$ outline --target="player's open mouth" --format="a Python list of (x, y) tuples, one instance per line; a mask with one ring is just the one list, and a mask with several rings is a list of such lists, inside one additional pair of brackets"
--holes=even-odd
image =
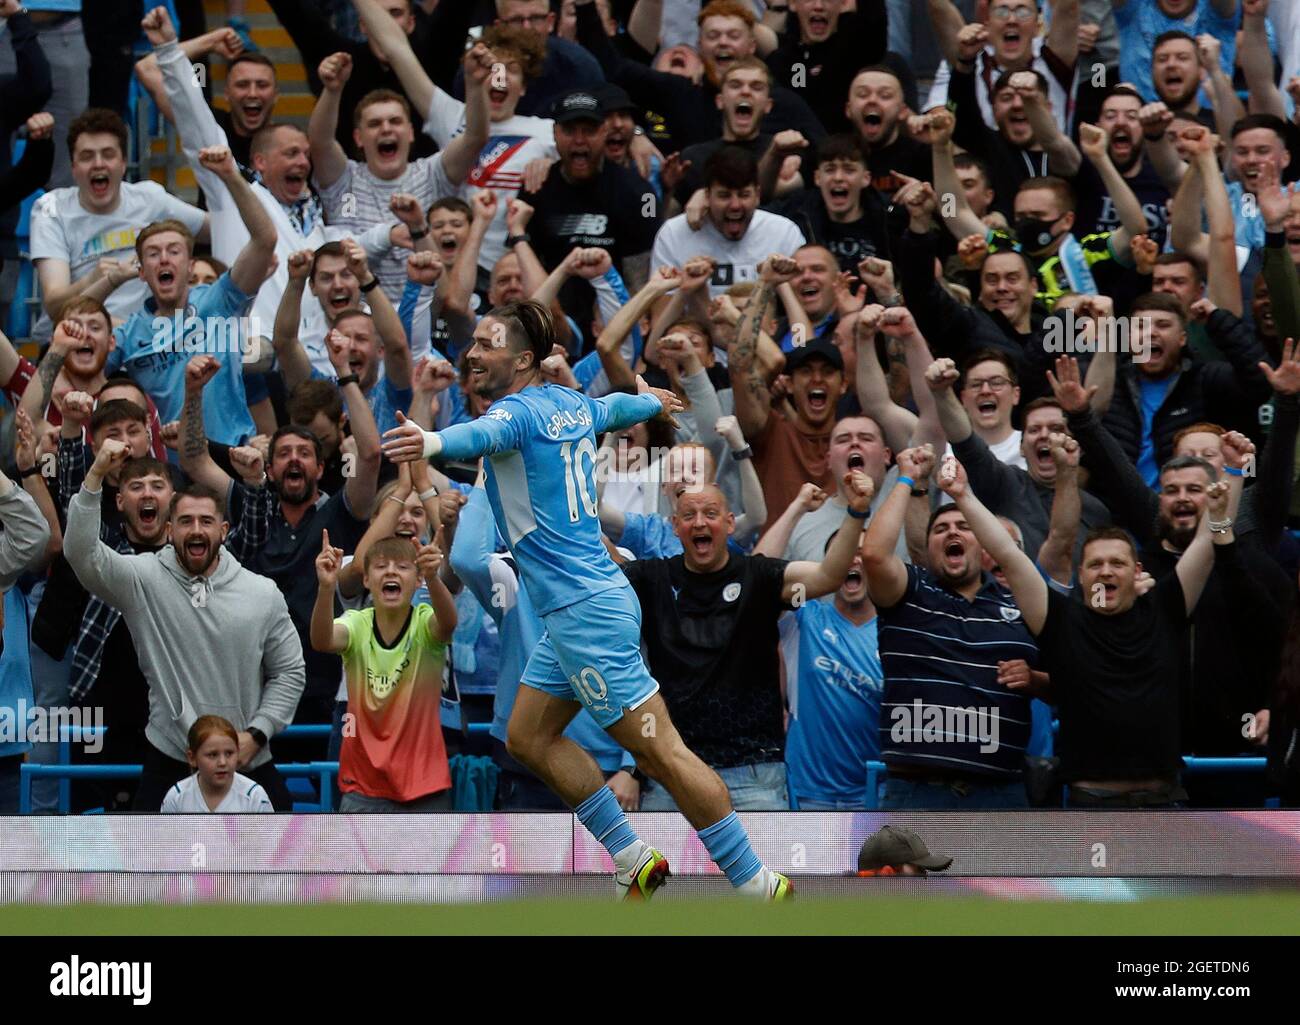
[(401, 585), (399, 581), (390, 579), (383, 582), (381, 586), (381, 594), (386, 598), (400, 598), (401, 594)]
[(388, 160), (397, 156), (399, 149), (398, 141), (394, 139), (384, 139), (379, 141), (377, 148), (378, 155), (383, 159)]
[(365, 359), (361, 357), (349, 358), (349, 368), (351, 372), (360, 376), (366, 365)]
[(489, 96), (490, 102), (494, 105), (500, 105), (505, 103), (509, 94), (508, 89), (492, 88), (489, 91)]
[(850, 195), (850, 191), (848, 187), (844, 186), (833, 185), (828, 190), (830, 198), (838, 202), (847, 201)]
[(440, 237), (437, 243), (445, 256), (454, 256), (459, 247), (458, 238), (454, 235), (448, 235)]
[(1003, 42), (1006, 47), (1011, 48), (1018, 47), (1023, 38), (1021, 31), (1018, 28), (1012, 27), (1005, 29), (1002, 35)]
[(352, 301), (352, 297), (350, 292), (346, 290), (336, 290), (329, 293), (328, 298), (328, 302), (333, 310), (340, 311), (350, 306)]
[(79, 357), (86, 359), (94, 358), (95, 352), (95, 348), (93, 344), (87, 343), (73, 351), (73, 355)]
[(159, 286), (170, 286), (176, 280), (176, 276), (175, 272), (169, 269), (161, 269), (158, 274), (158, 282)]
[(141, 528), (150, 528), (154, 526), (158, 523), (158, 505), (156, 501), (152, 500), (146, 500), (141, 502), (137, 515)]
[(1102, 586), (1106, 604), (1109, 605), (1113, 604), (1118, 591), (1118, 586), (1113, 583), (1103, 583)]
[(305, 173), (297, 171), (287, 172), (283, 179), (286, 187), (290, 192), (295, 193), (300, 191), (306, 186), (307, 178)]
[(209, 550), (209, 543), (206, 538), (200, 537), (193, 537), (185, 542), (185, 552), (192, 560), (199, 560), (205, 557)]
[(815, 299), (820, 295), (822, 290), (820, 284), (812, 283), (801, 286), (799, 290), (800, 297), (804, 299)]
[(241, 108), (246, 120), (251, 122), (256, 120), (260, 120), (266, 107), (261, 99), (250, 99), (245, 101), (241, 104)]
[(847, 461), (847, 467), (851, 470), (865, 468), (865, 459), (862, 453), (854, 451), (849, 454)]
[(855, 568), (849, 570), (844, 582), (844, 586), (849, 589), (855, 589), (860, 588), (863, 582), (863, 573), (859, 570)]
[(751, 120), (754, 113), (754, 107), (749, 101), (741, 101), (735, 106), (734, 116), (736, 119)]
[(997, 413), (998, 406), (996, 401), (991, 399), (978, 401), (976, 407), (978, 413), (982, 416), (991, 416)]
[(864, 111), (862, 118), (863, 124), (869, 128), (880, 128), (883, 124), (883, 115), (877, 110), (869, 109)]
[(827, 390), (820, 388), (809, 389), (807, 396), (808, 405), (811, 411), (820, 413), (825, 411), (828, 405), (829, 397)]
[(691, 541), (692, 549), (695, 555), (700, 558), (706, 557), (713, 552), (713, 538), (711, 533), (692, 534)]
[(1163, 77), (1163, 81), (1167, 91), (1175, 93), (1181, 91), (1185, 80), (1180, 72), (1167, 72)]
[(728, 48), (724, 47), (715, 52), (714, 57), (714, 62), (720, 71), (725, 69), (726, 65), (730, 63), (736, 57)]
[(1051, 462), (1051, 448), (1049, 443), (1041, 442), (1035, 448), (1035, 457), (1040, 463), (1047, 464)]
[(1163, 357), (1164, 349), (1162, 344), (1152, 341), (1148, 348), (1148, 361), (1158, 361)]
[(89, 188), (93, 195), (100, 198), (107, 196), (111, 189), (111, 176), (106, 172), (95, 172), (90, 175), (89, 182)]
[(817, 14), (812, 14), (808, 20), (809, 35), (820, 36), (829, 31), (829, 20), (826, 16)]
[(297, 463), (292, 463), (284, 469), (281, 480), (283, 484), (295, 484), (304, 483), (306, 479), (305, 471), (301, 464)]

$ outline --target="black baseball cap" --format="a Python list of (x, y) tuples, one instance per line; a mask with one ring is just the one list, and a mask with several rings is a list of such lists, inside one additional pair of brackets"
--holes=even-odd
[(564, 94), (555, 101), (552, 108), (552, 118), (559, 123), (568, 123), (580, 120), (586, 120), (603, 123), (605, 111), (599, 98), (590, 91), (578, 90)]
[(639, 107), (631, 99), (625, 89), (615, 83), (606, 83), (593, 91), (600, 103), (602, 112), (609, 113), (619, 111), (639, 111)]
[(810, 360), (816, 358), (824, 359), (839, 371), (844, 372), (843, 357), (838, 347), (826, 338), (817, 338), (801, 346), (795, 346), (786, 356), (785, 372), (790, 373)]
[(888, 866), (911, 865), (934, 871), (944, 871), (952, 864), (953, 858), (931, 854), (921, 837), (913, 831), (905, 828), (885, 825), (864, 842), (858, 856), (858, 871), (880, 870)]

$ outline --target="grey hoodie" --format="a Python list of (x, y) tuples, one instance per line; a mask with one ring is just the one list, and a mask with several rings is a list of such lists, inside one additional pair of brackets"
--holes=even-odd
[[(305, 685), (303, 650), (283, 597), (273, 581), (244, 569), (227, 549), (221, 548), (215, 571), (209, 577), (191, 577), (183, 570), (170, 544), (157, 552), (123, 556), (99, 540), (101, 494), (81, 489), (70, 501), (63, 553), (85, 589), (121, 612), (129, 628), (149, 690), (150, 715), (145, 737), (164, 755), (184, 761), (189, 727), (202, 714), (219, 714), (241, 731), (256, 727), (270, 738), (291, 722)], [(271, 760), (269, 744), (249, 764), (253, 769)]]
[(41, 556), (50, 538), (50, 529), (35, 500), (14, 482), (9, 482), (9, 490), (0, 497), (0, 522), (5, 530), (0, 535), (0, 592), (7, 591), (26, 568)]

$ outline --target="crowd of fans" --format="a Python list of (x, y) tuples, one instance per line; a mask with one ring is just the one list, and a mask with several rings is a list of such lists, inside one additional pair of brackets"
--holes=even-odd
[[(12, 728), (22, 708), (102, 708), (102, 746), (78, 761), (143, 765), (142, 777), (79, 786), (78, 804), (137, 811), (288, 811), (293, 800), (275, 764), (322, 757), (305, 742), (273, 739), (289, 724), (331, 724), (342, 811), (451, 810), (454, 757), (471, 721), (490, 721), (500, 810), (565, 807), (507, 748), (506, 722), (542, 622), (493, 519), (477, 465), (387, 461), (380, 438), (407, 418), (431, 430), (490, 414), (469, 349), (476, 324), (493, 307), (531, 297), (552, 309), (558, 342), (539, 368), (546, 381), (596, 396), (650, 385), (674, 391), (686, 408), (571, 453), (569, 504), (595, 513), (641, 604), (643, 652), (684, 742), (723, 777), (736, 809), (1008, 808), (1231, 806), (1300, 802), (1300, 347), (1300, 3), (1243, 0), (266, 0), (299, 51), (316, 102), (305, 125), (278, 115), (278, 65), (257, 48), (238, 0), (228, 26), (206, 31), (197, 2), (149, 9), (137, 0), (0, 0), (0, 119), (23, 151), (0, 147), (1, 314), (28, 262), (40, 308), (27, 338), (0, 337), (7, 474), (0, 474), (0, 584), (5, 585), (0, 711), (0, 814), (16, 809), (20, 763), (55, 760), (56, 743)], [(672, 810), (673, 799), (583, 711), (565, 734), (595, 757), (624, 809)], [(198, 186), (192, 203), (126, 171), (141, 146), (133, 104), (152, 104), (169, 124)], [(1266, 773), (1184, 774), (1187, 757), (1266, 756)], [(18, 208), (38, 190), (20, 257)], [(871, 761), (888, 767), (879, 796), (866, 791)], [(922, 42), (943, 57), (934, 74), (920, 74)], [(55, 783), (36, 784), (35, 807), (52, 810)], [(205, 68), (225, 65), (217, 104)]]

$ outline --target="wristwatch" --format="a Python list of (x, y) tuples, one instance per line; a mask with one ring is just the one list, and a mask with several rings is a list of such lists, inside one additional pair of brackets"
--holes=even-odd
[(260, 748), (264, 748), (269, 740), (266, 736), (260, 729), (250, 727), (246, 731), (257, 745)]
[(337, 379), (337, 387), (341, 389), (351, 384), (359, 384), (359, 376), (356, 374), (347, 374)]
[(413, 229), (408, 229), (410, 236), (413, 241), (417, 241), (429, 236), (430, 230), (426, 225), (422, 230), (417, 231)]
[(504, 244), (506, 249), (513, 249), (514, 246), (520, 243), (531, 243), (531, 237), (527, 232), (515, 235), (508, 235), (505, 240)]
[(372, 276), (371, 280), (364, 284), (360, 285), (359, 290), (362, 293), (368, 293), (372, 291), (380, 285), (380, 282), (377, 276)]

